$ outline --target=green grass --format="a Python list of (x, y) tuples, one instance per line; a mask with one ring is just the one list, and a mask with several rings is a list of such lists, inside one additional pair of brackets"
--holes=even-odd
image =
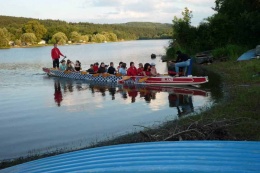
[[(252, 60), (248, 61), (237, 62), (231, 61), (214, 63), (208, 66), (203, 66), (203, 68), (209, 71), (217, 73), (221, 76), (224, 86), (223, 91), (226, 95), (222, 102), (214, 106), (209, 110), (200, 114), (200, 115), (193, 117), (194, 121), (203, 118), (211, 118), (211, 120), (238, 119), (243, 120), (235, 125), (231, 125), (226, 128), (229, 134), (230, 138), (223, 138), (230, 140), (260, 140), (260, 78), (260, 60)], [(187, 120), (183, 120), (184, 125)], [(208, 80), (214, 80), (213, 78)]]

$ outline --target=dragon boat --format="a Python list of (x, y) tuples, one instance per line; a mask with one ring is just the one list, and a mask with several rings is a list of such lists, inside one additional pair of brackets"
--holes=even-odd
[(208, 82), (208, 77), (206, 76), (193, 76), (191, 75), (178, 77), (174, 77), (167, 75), (161, 75), (156, 77), (134, 76), (123, 76), (119, 74), (113, 75), (107, 73), (99, 74), (89, 74), (85, 71), (79, 72), (61, 71), (56, 69), (50, 68), (43, 68), (43, 70), (47, 75), (52, 76), (66, 78), (81, 80), (100, 82), (111, 83), (128, 84), (132, 84), (153, 85), (195, 85), (202, 84)]

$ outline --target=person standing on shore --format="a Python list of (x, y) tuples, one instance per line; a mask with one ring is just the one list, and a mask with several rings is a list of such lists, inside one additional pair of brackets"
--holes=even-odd
[(65, 57), (60, 51), (57, 47), (57, 42), (56, 44), (55, 42), (54, 47), (51, 51), (51, 54), (53, 62), (53, 68), (59, 68), (59, 60), (60, 56), (63, 56), (65, 59)]

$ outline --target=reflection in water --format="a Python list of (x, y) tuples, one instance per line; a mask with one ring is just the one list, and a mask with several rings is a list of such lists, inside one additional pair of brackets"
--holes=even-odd
[(112, 100), (115, 100), (116, 88), (109, 88), (108, 90), (110, 95), (112, 96)]
[[(107, 96), (111, 97), (111, 100), (116, 100), (116, 95), (119, 94), (121, 99), (126, 100), (131, 100), (131, 103), (136, 103), (136, 99), (139, 98), (143, 99), (146, 103), (150, 104), (152, 100), (156, 100), (156, 95), (161, 92), (169, 93), (168, 98), (169, 103), (169, 107), (172, 108), (176, 107), (179, 117), (190, 113), (194, 111), (192, 96), (200, 96), (207, 97), (209, 93), (196, 87), (186, 86), (155, 86), (133, 85), (121, 85), (101, 83), (96, 83), (76, 82), (72, 80), (62, 79), (54, 79), (54, 87), (55, 91), (54, 98), (55, 103), (57, 103), (57, 106), (60, 106), (63, 99), (66, 95), (67, 92), (74, 92), (75, 88), (77, 92), (82, 92), (80, 91), (86, 90), (91, 92), (93, 97), (99, 97), (94, 94), (100, 92), (102, 97), (107, 97)], [(64, 93), (62, 95), (62, 88)], [(101, 102), (105, 100), (98, 100)]]
[(194, 110), (192, 99), (192, 96), (188, 95), (180, 94), (171, 93), (173, 94), (169, 94), (169, 98), (168, 96), (169, 102), (169, 106), (172, 107), (176, 107), (178, 112), (178, 116), (180, 117), (184, 115), (188, 114), (195, 111)]
[(61, 90), (61, 86), (59, 80), (55, 80), (54, 84), (54, 88), (55, 92), (54, 93), (54, 99), (57, 104), (57, 106), (61, 106), (60, 105), (63, 99), (62, 96), (63, 98)]

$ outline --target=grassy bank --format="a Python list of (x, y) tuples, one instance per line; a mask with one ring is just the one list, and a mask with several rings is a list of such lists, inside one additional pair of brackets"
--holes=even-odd
[[(232, 60), (224, 62), (217, 62), (210, 65), (200, 66), (196, 68), (198, 72), (203, 75), (208, 75), (212, 73), (218, 74), (214, 77), (209, 79), (211, 82), (206, 85), (213, 85), (213, 90), (222, 90), (222, 100), (211, 107), (211, 108), (195, 116), (186, 117), (176, 121), (170, 121), (154, 129), (148, 127), (137, 133), (130, 134), (96, 144), (90, 147), (94, 147), (110, 145), (126, 143), (158, 141), (197, 140), (254, 140), (259, 141), (260, 139), (260, 88), (260, 75), (258, 74), (260, 71), (260, 60), (237, 62)], [(62, 153), (62, 150), (54, 153), (42, 155), (32, 156), (25, 158), (21, 158), (11, 161), (5, 161), (0, 164), (0, 169), (33, 160), (45, 157)], [(219, 87), (220, 79), (223, 85)]]

